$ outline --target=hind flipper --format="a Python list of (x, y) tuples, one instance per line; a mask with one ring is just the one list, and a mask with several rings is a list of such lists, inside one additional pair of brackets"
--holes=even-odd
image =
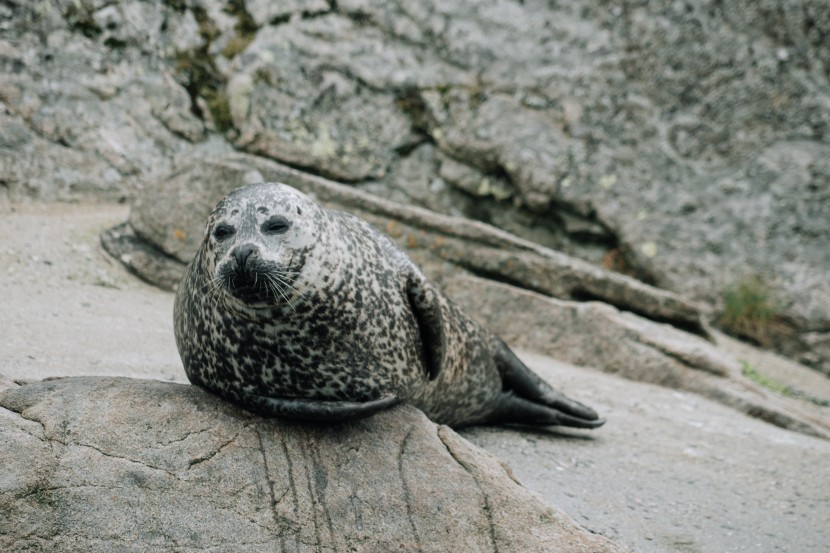
[(340, 422), (363, 418), (398, 404), (401, 400), (395, 395), (385, 395), (378, 399), (364, 402), (308, 400), (304, 399), (261, 396), (242, 392), (233, 392), (228, 394), (228, 398), (243, 407), (262, 416), (321, 422)]
[(566, 426), (570, 427), (592, 429), (603, 425), (606, 420), (597, 418), (591, 420), (570, 415), (555, 408), (540, 404), (515, 395), (510, 392), (504, 392), (499, 400), (499, 405), (487, 420), (488, 423), (503, 424), (514, 424), (540, 426)]
[(559, 413), (563, 420), (570, 420), (573, 424), (562, 422), (548, 424), (558, 424), (588, 428), (594, 428), (604, 423), (593, 409), (567, 397), (553, 388), (524, 364), (506, 344), (499, 337), (493, 337), (494, 357), (506, 389), (514, 392), (518, 399), (525, 399), (527, 403), (534, 404)]

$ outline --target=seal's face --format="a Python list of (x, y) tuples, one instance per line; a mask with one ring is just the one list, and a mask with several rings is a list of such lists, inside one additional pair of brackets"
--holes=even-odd
[(211, 276), (213, 289), (226, 294), (228, 298), (254, 308), (265, 308), (288, 303), (297, 295), (307, 253), (314, 247), (319, 238), (318, 228), (322, 210), (309, 197), (283, 184), (263, 183), (237, 189), (220, 202), (209, 218), (204, 243), (206, 269)]

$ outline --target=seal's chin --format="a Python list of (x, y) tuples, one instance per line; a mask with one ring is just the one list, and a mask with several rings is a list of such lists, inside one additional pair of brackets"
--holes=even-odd
[(224, 278), (224, 287), (229, 295), (249, 307), (268, 307), (273, 305), (276, 301), (267, 276), (245, 271), (235, 271)]

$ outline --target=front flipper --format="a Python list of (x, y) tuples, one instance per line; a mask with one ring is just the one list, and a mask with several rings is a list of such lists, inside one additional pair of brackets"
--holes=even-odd
[[(506, 394), (503, 405), (505, 412), (523, 420), (502, 421), (530, 424), (544, 424), (570, 426), (584, 428), (595, 428), (605, 423), (593, 409), (567, 397), (553, 388), (524, 364), (500, 338), (493, 336), (494, 357), (506, 390), (514, 392), (515, 395)], [(554, 419), (558, 422), (544, 422)]]
[(233, 392), (228, 394), (229, 398), (245, 408), (263, 416), (322, 422), (342, 422), (348, 420), (364, 418), (402, 402), (398, 397), (390, 394), (377, 399), (364, 402), (310, 400), (297, 398), (268, 397), (240, 392)]
[(413, 269), (407, 276), (406, 287), (407, 298), (419, 332), (421, 344), (421, 357), (430, 380), (436, 380), (443, 366), (446, 349), (446, 336), (444, 330), (444, 321), (438, 292), (417, 269)]

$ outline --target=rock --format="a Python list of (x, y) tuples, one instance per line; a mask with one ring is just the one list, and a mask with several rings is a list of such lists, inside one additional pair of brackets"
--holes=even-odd
[(434, 425), (412, 407), (400, 407), (362, 421), (327, 427), (255, 417), (193, 386), (119, 378), (80, 377), (34, 383), (0, 392), (0, 428), (5, 446), (0, 452), (3, 468), (0, 487), (0, 548), (11, 553), (33, 549), (98, 551), (220, 550), (273, 551), (443, 551), (460, 547), (468, 550), (595, 552), (623, 551), (622, 547), (589, 532), (515, 482), (506, 466), (446, 428)]
[[(59, 200), (72, 199), (78, 193), (94, 194), (99, 192), (102, 197), (112, 196), (115, 183), (121, 180), (121, 174), (104, 160), (43, 138), (31, 129), (21, 118), (0, 112), (0, 160), (2, 188), (11, 199), (16, 200), (33, 197), (45, 200)], [(123, 194), (119, 190), (116, 195)]]
[[(311, 168), (318, 173), (342, 180), (351, 181), (383, 177), (398, 148), (405, 147), (414, 141), (409, 120), (396, 106), (394, 65), (414, 66), (415, 59), (384, 43), (382, 34), (363, 27), (359, 33), (351, 20), (334, 15), (324, 17), (298, 21), (281, 27), (279, 33), (259, 32), (254, 40), (232, 65), (229, 95), (232, 105), (239, 106), (232, 111), (234, 126), (241, 132), (236, 145), (247, 151), (263, 155), (297, 166)], [(331, 69), (351, 64), (353, 77)]]
[[(715, 324), (830, 374), (829, 208), (830, 159), (826, 32), (830, 19), (824, 0), (776, 0), (686, 7), (669, 0), (610, 7), (601, 2), (571, 3), (488, 1), (373, 3), (362, 0), (294, 3), (142, 0), (65, 2), (9, 2), (0, 13), (0, 191), (3, 197), (70, 200), (90, 197), (121, 200), (188, 162), (235, 149), (262, 155), (396, 199), (494, 224), (516, 235), (706, 304)], [(760, 308), (770, 314), (761, 324), (738, 324), (729, 292), (747, 282), (760, 282), (766, 291)]]
[[(535, 372), (564, 391), (595, 405), (609, 421), (591, 440), (556, 429), (552, 435), (492, 427), (474, 427), (460, 431), (462, 436), (508, 462), (520, 481), (594, 531), (625, 543), (639, 553), (662, 553), (740, 551), (755, 553), (782, 551), (823, 553), (830, 538), (830, 528), (822, 522), (826, 518), (827, 478), (821, 468), (830, 450), (830, 441), (788, 431), (747, 416), (698, 395), (628, 380), (610, 374), (578, 369), (526, 351), (519, 354)], [(820, 385), (810, 389), (829, 398), (830, 383), (823, 375), (802, 366), (799, 372)], [(766, 351), (755, 365), (768, 371), (772, 355)], [(823, 421), (830, 422), (830, 409), (823, 407)], [(758, 528), (765, 528), (760, 538)]]
[(287, 19), (293, 16), (300, 16), (304, 13), (309, 15), (312, 14), (321, 14), (329, 11), (330, 7), (329, 3), (323, 0), (310, 0), (302, 1), (294, 0), (276, 3), (265, 0), (246, 0), (245, 5), (247, 9), (258, 26), (266, 25), (271, 23), (275, 24), (279, 24), (280, 20)]
[[(256, 156), (237, 154), (195, 163), (162, 180), (147, 184), (131, 211), (129, 226), (145, 244), (140, 256), (135, 254), (127, 242), (122, 249), (113, 233), (120, 236), (130, 232), (121, 228), (104, 234), (103, 241), (113, 256), (121, 260), (149, 282), (170, 284), (176, 260), (181, 263), (181, 272), (201, 243), (205, 218), (217, 201), (229, 191), (248, 182), (261, 179), (283, 182), (299, 188), (327, 206), (348, 211), (364, 217), (397, 240), (438, 280), (448, 265), (518, 284), (554, 296), (569, 299), (594, 298), (705, 334), (700, 313), (695, 306), (678, 296), (523, 240), (484, 224), (446, 216), (388, 201), (334, 182), (307, 174)], [(159, 252), (158, 263), (145, 258), (144, 253)]]
[(507, 285), (468, 276), (456, 276), (444, 285), (446, 294), (485, 326), (516, 347), (538, 352), (575, 365), (592, 367), (630, 379), (696, 393), (778, 426), (812, 436), (830, 439), (830, 423), (822, 413), (814, 412), (802, 401), (765, 388), (747, 377), (739, 360), (727, 350), (699, 337), (598, 302), (563, 301)]
[(0, 181), (10, 199), (74, 200), (92, 197), (109, 200), (128, 199), (146, 180), (172, 170), (179, 156), (191, 158), (232, 150), (229, 143), (206, 131), (205, 122), (194, 113), (193, 101), (185, 86), (177, 80), (176, 56), (202, 43), (194, 13), (171, 8), (168, 3), (129, 1), (116, 4), (92, 1), (82, 2), (13, 3), (9, 28), (0, 37)]

